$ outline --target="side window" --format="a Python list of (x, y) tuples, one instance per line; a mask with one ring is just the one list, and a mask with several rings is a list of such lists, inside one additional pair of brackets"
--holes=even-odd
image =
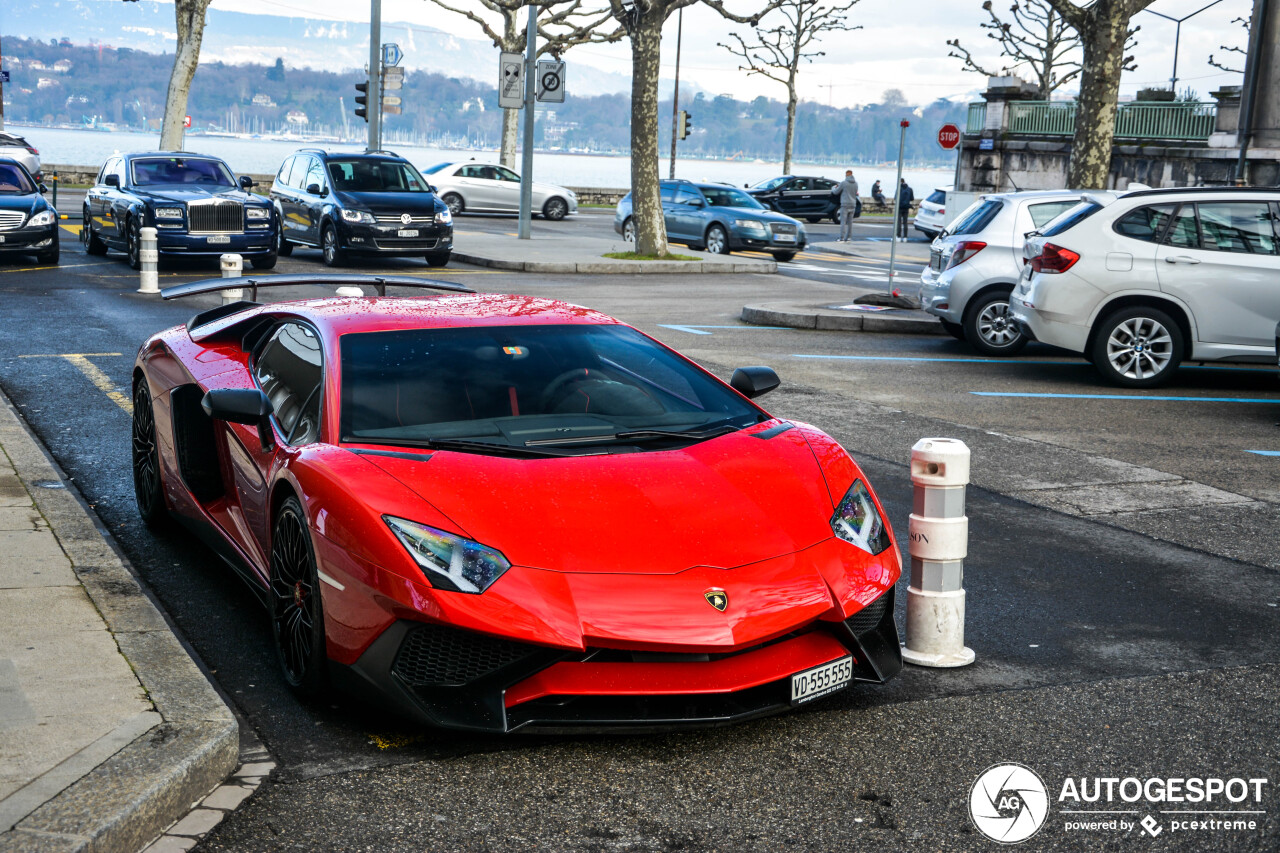
[(1077, 201), (1063, 201), (1059, 202), (1049, 202), (1029, 205), (1028, 210), (1034, 226), (1038, 229), (1045, 225), (1050, 221), (1075, 205)]
[(117, 158), (115, 162), (114, 172), (118, 177), (122, 188), (128, 184), (127, 177), (127, 166), (124, 158)]
[(114, 158), (109, 158), (103, 165), (96, 179), (96, 185), (103, 185), (105, 181), (105, 176), (111, 172), (112, 164)]
[(296, 160), (296, 156), (291, 156), (283, 162), (276, 176), (276, 182), (283, 186), (289, 186), (290, 173)]
[(832, 191), (837, 184), (833, 181), (826, 179), (818, 179), (815, 183), (818, 190)]
[(297, 156), (290, 174), (290, 186), (296, 189), (305, 189), (307, 173), (311, 164), (311, 158), (304, 156)]
[(696, 201), (701, 201), (701, 196), (695, 191), (685, 188), (680, 188), (675, 195), (674, 203), (684, 205), (690, 205)]
[(520, 179), (512, 170), (501, 167), (496, 167), (495, 171), (498, 179), (503, 181), (519, 183)]
[(326, 178), (323, 166), (320, 161), (311, 157), (304, 182), (304, 188), (309, 187), (314, 184), (319, 186), (323, 190), (326, 186)]
[(946, 193), (942, 190), (936, 190), (928, 196), (926, 200), (928, 202), (941, 205), (945, 205), (946, 199)]
[(1176, 205), (1159, 205), (1139, 208), (1120, 218), (1114, 225), (1114, 230), (1123, 236), (1148, 242), (1158, 242), (1174, 211)]
[(1265, 202), (1217, 202), (1198, 204), (1204, 248), (1210, 250), (1269, 255), (1277, 255), (1275, 224), (1271, 206)]
[(660, 187), (660, 199), (663, 204), (667, 204), (673, 201), (676, 191), (674, 186), (669, 184), (662, 184)]
[(789, 191), (810, 191), (812, 188), (812, 183), (810, 179), (806, 178), (796, 178), (787, 189)]
[(457, 173), (460, 178), (476, 178), (480, 177), (478, 167), (472, 166), (464, 166)]
[(1196, 205), (1190, 204), (1182, 205), (1172, 223), (1164, 240), (1164, 244), (1175, 248), (1196, 249), (1201, 248), (1201, 244), (1195, 209)]
[(254, 376), (259, 386), (272, 402), (279, 427), (288, 444), (301, 445), (315, 442), (319, 436), (321, 389), (323, 374), (320, 342), (315, 333), (303, 324), (289, 322), (284, 324), (274, 333), (254, 360)]

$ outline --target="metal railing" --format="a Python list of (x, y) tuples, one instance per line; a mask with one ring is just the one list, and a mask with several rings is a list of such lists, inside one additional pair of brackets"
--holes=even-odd
[[(1213, 102), (1131, 102), (1118, 105), (1114, 136), (1118, 139), (1150, 139), (1188, 141), (1208, 140), (1216, 125), (1217, 104)], [(1006, 132), (1013, 135), (1069, 136), (1073, 134), (1077, 106), (1075, 102), (1013, 101), (1008, 104), (1009, 111)], [(985, 125), (986, 103), (970, 103), (966, 131), (969, 135), (981, 133)]]
[(986, 106), (986, 102), (977, 102), (968, 104), (968, 113), (966, 127), (966, 133), (975, 135), (981, 133), (985, 126)]

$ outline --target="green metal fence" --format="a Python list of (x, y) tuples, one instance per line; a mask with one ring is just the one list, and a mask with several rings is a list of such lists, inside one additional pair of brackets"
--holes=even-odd
[(1012, 134), (1056, 135), (1073, 135), (1076, 110), (1076, 102), (1055, 102), (1015, 101), (1009, 103), (1008, 132)]
[(986, 102), (977, 102), (968, 104), (968, 113), (966, 127), (966, 133), (975, 135), (981, 133), (985, 126)]
[[(1208, 139), (1216, 124), (1217, 103), (1181, 102), (1132, 102), (1118, 105), (1115, 127), (1116, 139), (1152, 139), (1182, 141), (1202, 141)], [(1007, 133), (1015, 135), (1071, 136), (1074, 132), (1076, 102), (1013, 101), (1008, 104), (1009, 109)], [(967, 128), (969, 134), (980, 134), (985, 124), (986, 102), (969, 104)]]

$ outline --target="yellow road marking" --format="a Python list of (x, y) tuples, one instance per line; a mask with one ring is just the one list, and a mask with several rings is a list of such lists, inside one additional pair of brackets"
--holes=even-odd
[(371, 743), (380, 750), (386, 750), (404, 747), (425, 739), (425, 735), (417, 734), (394, 734), (380, 735), (371, 733), (367, 735)]
[(62, 358), (79, 369), (96, 387), (128, 414), (132, 415), (133, 409), (130, 397), (119, 391), (109, 377), (99, 368), (87, 359), (91, 357), (119, 357), (122, 353), (65, 353), (61, 354), (43, 354), (21, 355), (20, 358)]
[(0, 269), (0, 274), (6, 274), (33, 271), (52, 270), (96, 266), (114, 264), (110, 261), (104, 261), (79, 264), (67, 264), (44, 266), (29, 268), (8, 268)]
[(78, 237), (83, 227), (82, 225), (73, 225), (61, 224), (60, 228)]

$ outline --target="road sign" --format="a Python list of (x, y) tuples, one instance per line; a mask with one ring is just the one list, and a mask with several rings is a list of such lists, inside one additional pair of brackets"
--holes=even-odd
[(383, 77), (382, 90), (398, 90), (403, 88), (404, 70), (402, 67), (385, 67), (383, 70)]
[(387, 115), (398, 115), (402, 114), (402, 109), (399, 105), (387, 106), (385, 100), (382, 112)]
[(499, 106), (503, 108), (519, 109), (523, 106), (524, 88), (524, 66), (523, 57), (518, 53), (502, 52), (500, 62), (499, 97)]
[(404, 55), (399, 45), (394, 43), (382, 44), (382, 62), (384, 66), (393, 67), (398, 66), (402, 60)]
[(939, 130), (937, 136), (938, 144), (945, 150), (953, 150), (959, 146), (961, 139), (961, 132), (957, 125), (951, 123), (943, 125)]
[(382, 102), (384, 106), (384, 112), (386, 107), (395, 106), (399, 107), (402, 103), (402, 99), (398, 96), (391, 96), (383, 95)]
[(192, 121), (191, 116), (188, 115), (184, 117), (183, 126), (185, 128), (190, 128), (192, 125)]
[(994, 139), (990, 138), (984, 138), (979, 140), (979, 150), (994, 150)]
[(536, 98), (539, 102), (552, 103), (563, 103), (565, 99), (565, 77), (566, 65), (563, 61), (555, 60), (539, 60), (537, 64)]

